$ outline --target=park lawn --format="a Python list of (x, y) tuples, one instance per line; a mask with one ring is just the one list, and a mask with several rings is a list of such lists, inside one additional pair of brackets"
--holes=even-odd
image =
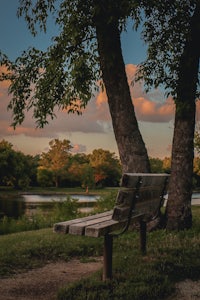
[[(65, 289), (60, 290), (58, 297), (60, 300), (68, 299), (72, 300), (87, 299), (117, 299), (144, 299), (163, 299), (172, 293), (176, 282), (183, 280), (187, 278), (194, 280), (200, 279), (200, 206), (192, 208), (193, 212), (193, 228), (189, 230), (177, 232), (168, 232), (165, 230), (158, 230), (148, 234), (147, 251), (147, 255), (141, 256), (139, 249), (139, 235), (137, 231), (127, 233), (119, 237), (114, 240), (113, 261), (113, 280), (106, 282), (101, 282), (101, 272), (97, 272), (92, 278), (84, 279), (69, 286)], [(103, 242), (102, 238), (94, 238), (55, 234), (51, 228), (24, 232), (0, 236), (0, 277), (6, 277), (25, 270), (41, 266), (51, 261), (68, 260), (74, 257), (84, 258), (102, 255)]]

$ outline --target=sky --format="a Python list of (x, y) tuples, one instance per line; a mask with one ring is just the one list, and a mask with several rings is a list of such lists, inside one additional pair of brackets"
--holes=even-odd
[[(12, 118), (12, 113), (6, 109), (10, 99), (7, 92), (8, 90), (8, 83), (4, 82), (0, 84), (0, 140), (4, 139), (12, 143), (15, 150), (21, 151), (25, 154), (36, 155), (48, 150), (49, 141), (56, 138), (69, 140), (73, 146), (73, 152), (83, 152), (87, 154), (96, 149), (100, 148), (114, 152), (118, 155), (118, 150), (114, 135), (105, 92), (100, 93), (90, 101), (87, 107), (82, 115), (68, 114), (64, 111), (57, 111), (57, 118), (52, 121), (42, 129), (38, 129), (30, 113), (27, 113), (24, 123), (14, 130), (11, 126)], [(143, 92), (142, 85), (138, 83), (130, 87), (131, 95), (139, 125), (140, 130), (148, 151), (149, 156), (163, 158), (171, 155), (171, 148), (173, 135), (174, 113), (174, 108), (173, 99), (165, 97), (162, 91), (158, 90), (152, 90), (147, 94)], [(11, 60), (15, 60), (22, 52), (32, 46), (44, 50), (51, 44), (51, 36), (56, 35), (56, 30), (51, 21), (48, 22), (48, 30), (46, 35), (40, 34), (35, 38), (32, 37), (23, 18), (18, 19), (16, 15), (18, 4), (18, 0), (0, 0), (0, 50), (6, 54)], [(135, 33), (129, 25), (127, 32), (121, 35), (122, 50), (129, 84), (134, 76), (137, 64), (141, 63), (145, 59), (146, 53), (146, 47), (140, 37), (140, 33)]]

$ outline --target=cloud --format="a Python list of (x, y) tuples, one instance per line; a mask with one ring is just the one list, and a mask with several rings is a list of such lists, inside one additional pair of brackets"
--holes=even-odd
[(173, 99), (169, 98), (164, 101), (163, 98), (163, 94), (158, 89), (154, 89), (151, 93), (145, 94), (143, 85), (142, 81), (132, 84), (135, 74), (137, 70), (137, 67), (130, 64), (126, 66), (126, 71), (132, 99), (135, 109), (136, 116), (138, 121), (153, 122), (153, 123), (158, 122), (167, 122), (171, 121), (174, 117), (174, 112), (175, 112)]
[[(3, 90), (7, 89), (5, 90), (7, 90), (10, 84), (10, 81), (8, 80), (4, 80), (6, 81), (0, 81), (0, 91)], [(0, 74), (3, 74), (6, 73), (4, 74), (8, 73), (7, 68), (4, 66), (0, 66)], [(0, 93), (1, 95), (1, 91)]]
[(166, 149), (167, 152), (171, 153), (172, 149), (172, 144), (169, 144)]
[[(174, 118), (174, 103), (172, 98), (168, 98), (167, 100), (163, 101), (163, 96), (160, 90), (155, 90), (147, 95), (144, 91), (142, 82), (139, 82), (132, 84), (137, 68), (137, 66), (130, 64), (126, 65), (126, 71), (128, 83), (130, 87), (130, 91), (132, 99), (135, 109), (136, 116), (138, 121), (157, 122), (168, 122)], [(105, 89), (104, 91), (99, 93), (96, 99), (97, 107), (99, 111), (101, 110), (103, 116), (104, 106), (107, 102), (107, 97)], [(107, 115), (104, 117), (105, 121), (109, 117), (111, 117)], [(157, 101), (153, 101), (152, 98), (156, 100)]]
[(137, 70), (137, 66), (132, 64), (127, 64), (126, 67), (126, 72), (127, 76), (128, 84), (131, 85), (135, 76), (135, 74)]
[[(25, 121), (14, 130), (11, 126), (12, 120), (12, 112), (7, 110), (7, 107), (11, 98), (8, 93), (9, 82), (0, 82), (0, 138), (4, 136), (19, 135), (23, 135), (35, 137), (49, 137), (54, 138), (58, 137), (58, 134), (64, 132), (78, 132), (76, 131), (87, 133), (104, 133), (104, 127), (100, 122), (105, 120), (105, 116), (107, 115), (106, 120), (109, 120), (108, 115), (109, 115), (107, 103), (97, 109), (98, 106), (95, 99), (91, 99), (87, 107), (84, 111), (82, 115), (80, 115), (69, 113), (65, 110), (61, 110), (55, 109), (56, 118), (54, 120), (50, 120), (48, 125), (47, 125), (42, 129), (37, 128), (36, 129), (37, 125), (33, 119), (31, 110), (25, 113)], [(0, 72), (6, 72), (5, 67), (0, 67)]]
[(143, 98), (144, 97), (137, 97), (139, 98), (134, 98), (133, 101), (137, 118), (139, 121), (156, 122), (167, 122), (171, 121), (174, 117), (174, 103), (172, 99), (173, 98), (168, 98), (165, 103), (152, 102), (151, 100)]
[(43, 137), (47, 136), (53, 138), (58, 137), (58, 133), (65, 132), (78, 132), (100, 133), (104, 132), (104, 128), (99, 121), (103, 119), (104, 115), (102, 111), (103, 107), (99, 110), (96, 109), (96, 103), (94, 99), (90, 101), (86, 109), (82, 115), (70, 114), (63, 110), (55, 110), (56, 116), (55, 120), (50, 120), (48, 125), (47, 125), (42, 129), (36, 128), (36, 124), (33, 119), (31, 111), (27, 112), (26, 113), (25, 121), (14, 130), (11, 126), (12, 120), (12, 112), (7, 110), (7, 106), (11, 98), (7, 94), (7, 90), (0, 87), (0, 136), (9, 135), (19, 135), (24, 134), (28, 136), (36, 137)]
[(81, 144), (75, 144), (71, 146), (73, 146), (73, 147), (71, 151), (74, 153), (82, 153), (86, 152), (86, 146)]
[[(105, 90), (101, 92), (89, 102), (82, 115), (68, 114), (66, 110), (56, 110), (56, 117), (54, 120), (50, 120), (49, 124), (42, 129), (37, 128), (34, 120), (33, 119), (31, 111), (26, 113), (26, 117), (24, 122), (14, 130), (10, 125), (12, 122), (12, 112), (7, 110), (7, 106), (10, 100), (10, 96), (8, 96), (7, 91), (10, 82), (0, 82), (0, 137), (15, 135), (24, 135), (34, 137), (44, 137), (57, 138), (60, 133), (80, 132), (85, 133), (104, 133), (112, 131), (112, 124)], [(131, 95), (134, 105), (136, 114), (138, 121), (159, 122), (168, 122), (174, 118), (174, 108), (173, 101), (170, 97), (165, 101), (162, 100), (162, 93), (155, 89), (150, 95), (145, 94), (143, 90), (143, 84), (140, 82), (135, 83), (132, 87), (131, 83), (135, 75), (136, 70), (136, 66), (130, 64), (126, 66), (127, 77), (130, 88)], [(152, 102), (152, 98), (157, 100)], [(1, 66), (1, 70), (5, 71)]]

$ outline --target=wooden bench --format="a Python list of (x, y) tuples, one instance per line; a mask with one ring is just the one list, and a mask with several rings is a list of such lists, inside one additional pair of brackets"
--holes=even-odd
[(168, 174), (135, 173), (126, 173), (122, 176), (121, 187), (117, 195), (116, 204), (113, 210), (81, 218), (54, 224), (54, 232), (67, 234), (80, 235), (94, 237), (99, 237), (103, 236), (104, 238), (103, 280), (112, 279), (112, 263), (113, 241), (113, 237), (123, 233), (128, 229), (130, 225), (136, 222), (140, 223), (140, 245), (141, 251), (144, 255), (146, 252), (146, 223), (154, 219), (159, 215), (161, 206), (163, 205), (163, 197), (166, 191), (166, 187), (169, 176)]

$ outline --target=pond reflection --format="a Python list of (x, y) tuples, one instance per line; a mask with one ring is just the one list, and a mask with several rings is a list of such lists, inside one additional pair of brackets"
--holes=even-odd
[[(38, 209), (41, 209), (44, 213), (50, 211), (53, 207), (56, 202), (64, 201), (67, 199), (67, 195), (39, 195), (25, 194), (27, 195), (22, 195), (2, 197), (0, 195), (0, 218), (4, 216), (15, 218), (21, 217), (21, 216), (25, 215), (29, 216), (37, 212)], [(78, 203), (80, 203), (80, 210), (83, 212), (88, 212), (92, 210), (99, 196), (95, 195), (75, 195), (69, 195), (73, 199), (77, 199)]]
[[(39, 208), (44, 214), (48, 212), (52, 209), (56, 202), (64, 201), (67, 199), (67, 195), (61, 195), (57, 195), (51, 194), (53, 195), (29, 194), (25, 194), (23, 195), (8, 195), (4, 196), (0, 195), (0, 218), (5, 217), (3, 216), (11, 217), (16, 219), (24, 215), (30, 216), (37, 212)], [(91, 212), (96, 202), (99, 197), (98, 195), (92, 195), (84, 194), (80, 195), (78, 194), (69, 195), (70, 197), (77, 200), (80, 206), (79, 210), (82, 212)], [(194, 193), (192, 197), (192, 205), (200, 205), (200, 193)]]

